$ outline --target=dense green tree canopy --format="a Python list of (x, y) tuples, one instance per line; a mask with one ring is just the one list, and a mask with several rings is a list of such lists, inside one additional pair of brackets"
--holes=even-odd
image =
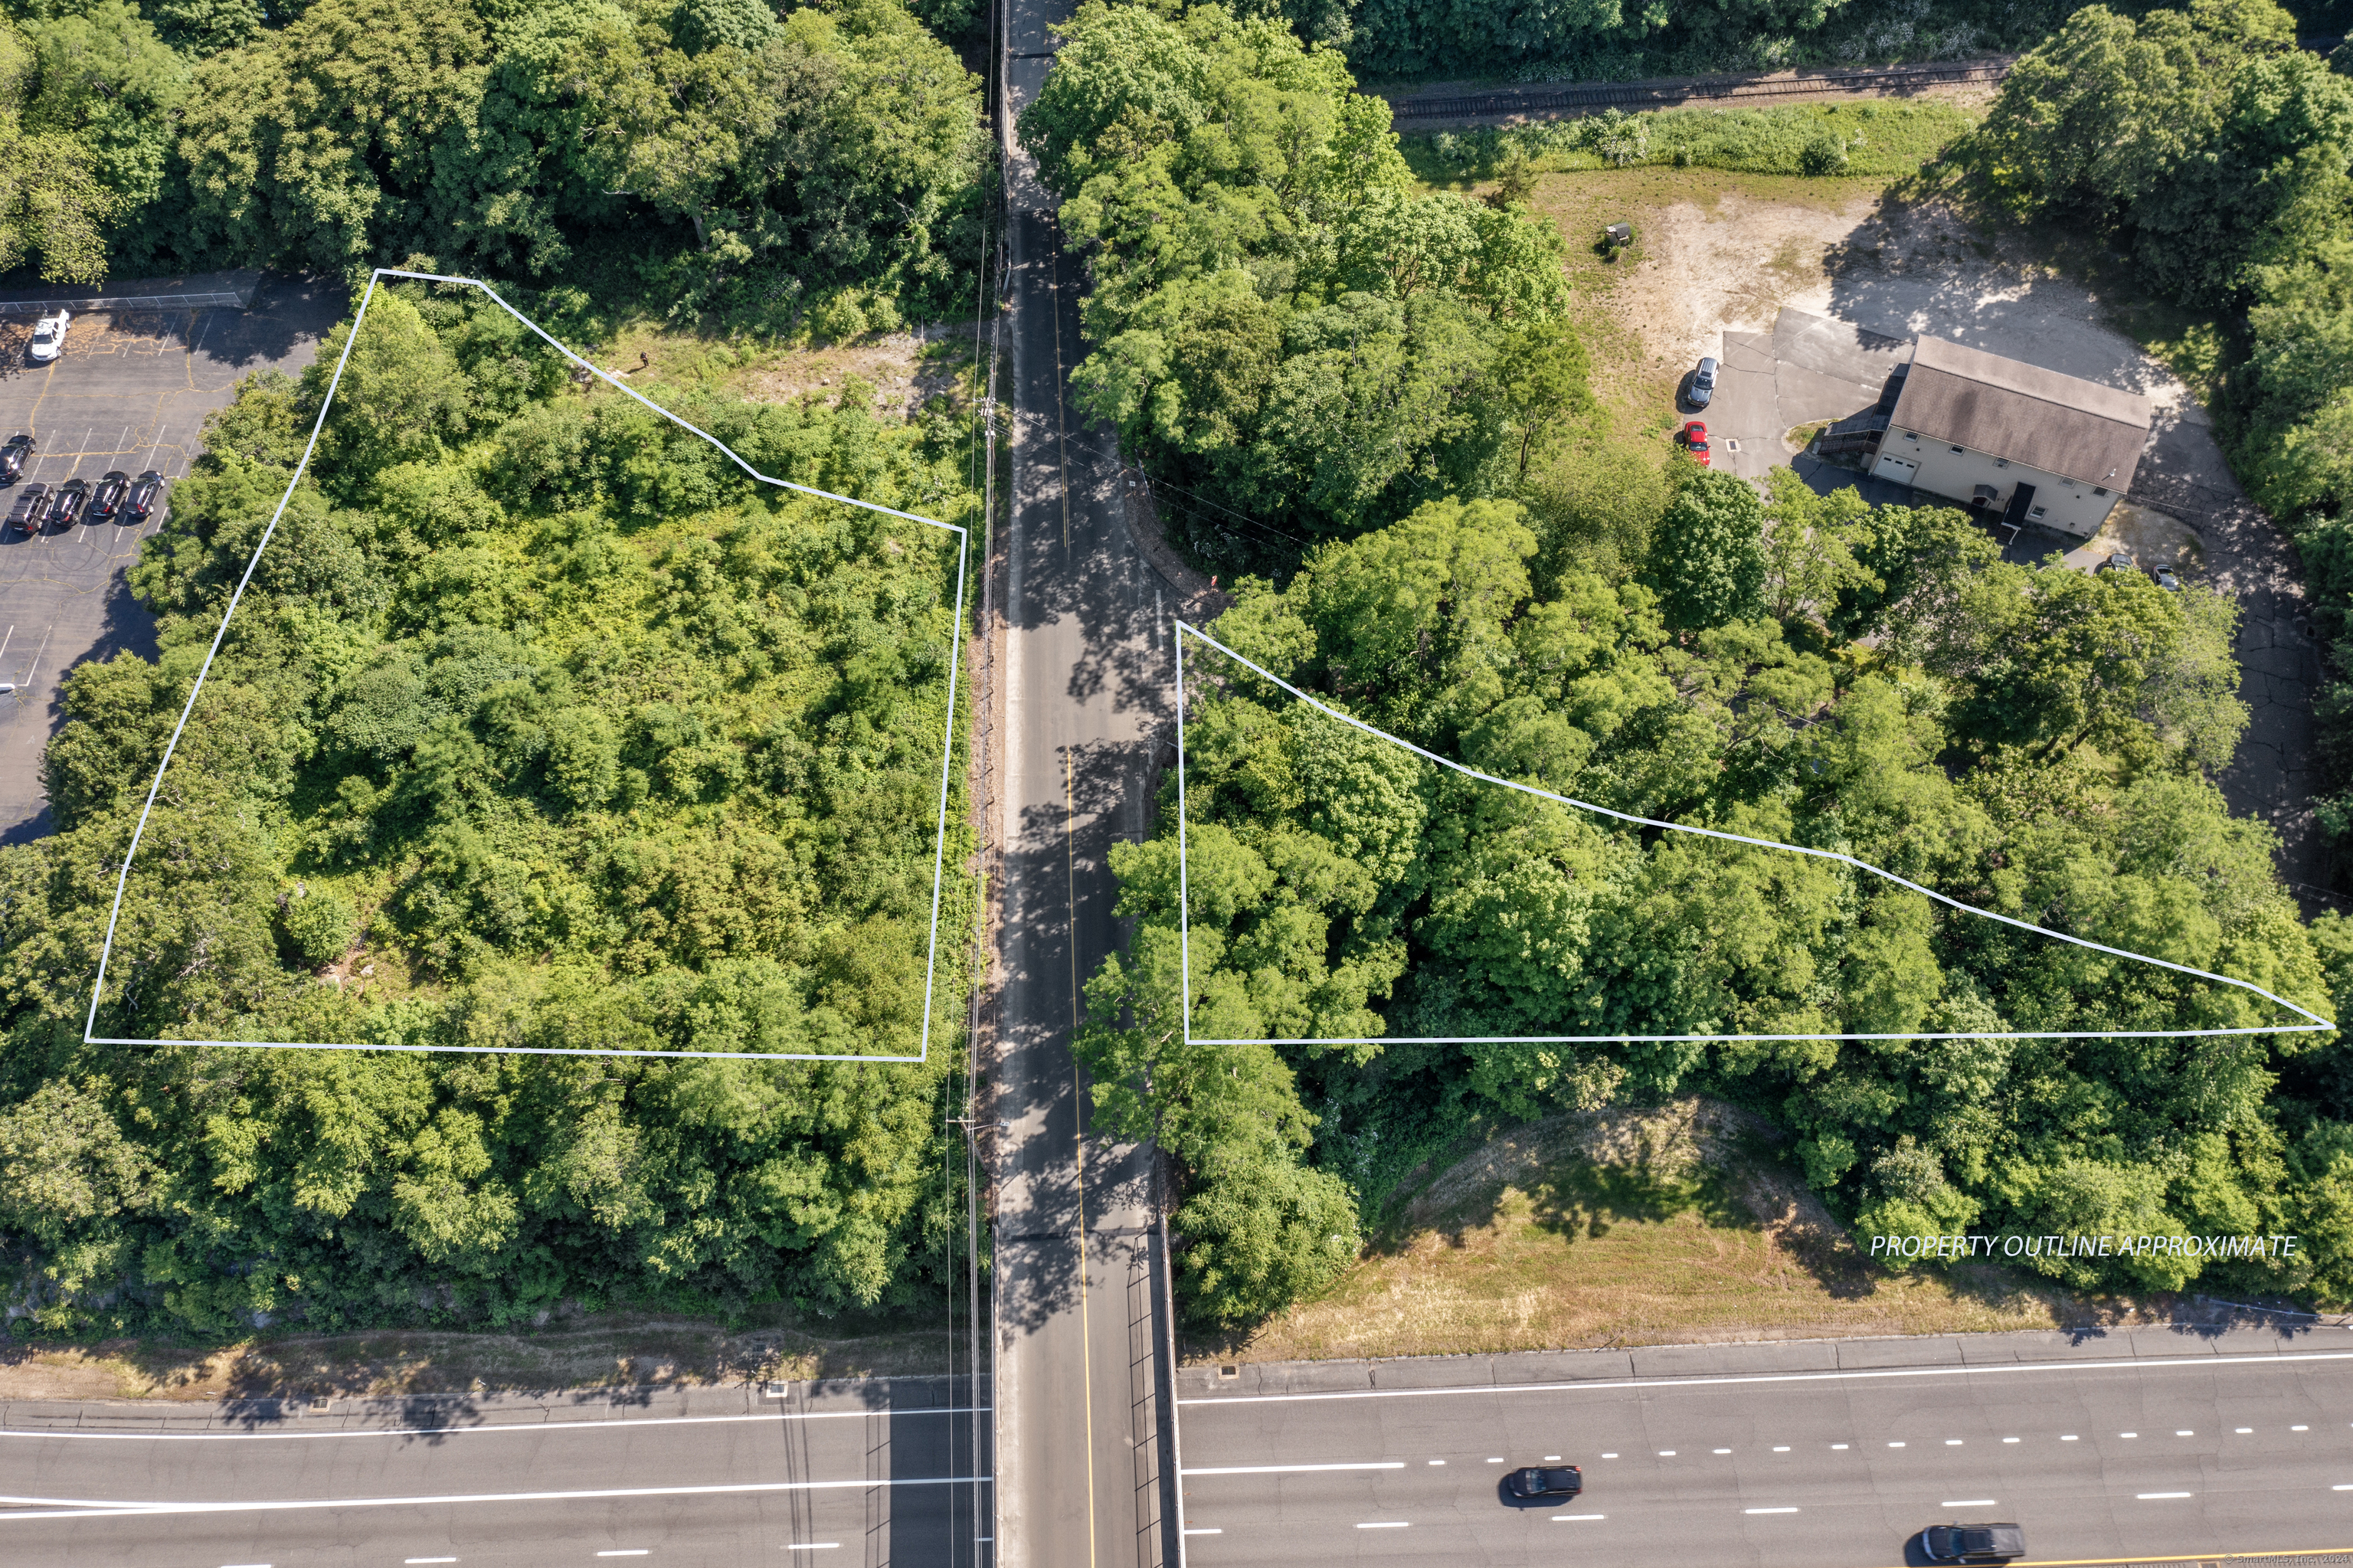
[[(1064, 198), (1060, 221), (1072, 248), (1086, 252), (1092, 284), (1084, 311), (1090, 355), (1072, 377), (1079, 400), (1157, 469), (1212, 508), (1187, 520), (1189, 543), (1211, 559), (1256, 560), (1283, 534), (1345, 534), (1393, 520), (1433, 494), (1475, 493), (1507, 479), (1531, 432), (1582, 401), (1583, 355), (1556, 320), (1566, 292), (1557, 232), (1517, 207), (1419, 191), (1396, 150), (1384, 102), (1357, 94), (1337, 53), (1303, 46), (1279, 22), (1243, 20), (1215, 4), (1174, 16), (1093, 0), (1064, 26), (1057, 67), (1019, 122), (1045, 184)], [(1504, 363), (1532, 364), (1530, 334), (1556, 342), (1542, 389)]]
[[(1178, 982), (1174, 789), (1154, 838), (1113, 852), (1135, 942), (1096, 978), (1083, 1050), (1124, 1125), (1158, 1128), (1190, 1183), (1176, 1227), (1205, 1247), (1189, 1298), (1205, 1319), (1239, 1326), (1329, 1279), (1338, 1264), (1304, 1244), (1283, 1269), (1237, 1262), (1341, 1205), (1359, 1139), (1394, 1137), (1419, 1107), (1472, 1105), (1512, 1118), (1704, 1087), (1757, 1107), (1794, 1133), (1809, 1178), (1841, 1212), (1873, 1232), (2136, 1230), (2158, 1234), (2298, 1231), (2342, 1212), (2344, 1124), (2277, 1087), (2337, 1055), (2308, 1034), (2210, 1039), (1828, 1041), (1821, 1033), (2157, 1030), (2287, 1022), (2258, 997), (1967, 916), (1833, 861), (1627, 826), (1450, 771), (1324, 715), (1197, 644), (1186, 739), (1191, 995)], [(1686, 467), (1641, 571), (1616, 578), (1569, 556), (1540, 582), (1540, 545), (1509, 502), (1428, 503), (1394, 525), (1316, 550), (1282, 589), (1249, 581), (1213, 634), (1344, 712), (1484, 772), (1641, 816), (1847, 853), (1979, 907), (2179, 964), (2239, 976), (2326, 1012), (2343, 938), (2305, 927), (2274, 875), (2267, 830), (2231, 817), (2202, 769), (2227, 759), (2245, 720), (2228, 652), (2235, 606), (2200, 588), (2168, 595), (2142, 577), (2004, 565), (1959, 514), (1820, 497), (1782, 470), (1766, 493)], [(2199, 1267), (2180, 1258), (2037, 1264), (2076, 1286), (2176, 1287)], [(2233, 1287), (2348, 1289), (2353, 1257), (2341, 1247), (2293, 1266), (2238, 1265)], [(1186, 1044), (1175, 1022), (1188, 1000), (1195, 1039), (1360, 1041), (1325, 1045)], [(1725, 1033), (1797, 1037), (1710, 1044), (1621, 1038)], [(1223, 1195), (1238, 1181), (1282, 1195), (1248, 1211)], [(1469, 1045), (1385, 1044), (1385, 1037), (1486, 1036)], [(1602, 1036), (1586, 1046), (1514, 1042), (1546, 1033)]]
[[(953, 535), (754, 485), (710, 445), (620, 397), (584, 394), (503, 315), (465, 292), (376, 295), (308, 475), (293, 492), (172, 760), (129, 877), (98, 1018), (100, 1035), (483, 1046), (480, 1057), (84, 1046), (81, 1022), (121, 854), (189, 683), (298, 456), (343, 329), (303, 383), (266, 376), (246, 382), (132, 577), (159, 618), (162, 655), (83, 664), (66, 684), (67, 724), (43, 762), (58, 833), (0, 853), (0, 1234), (24, 1265), (40, 1324), (76, 1331), (162, 1324), (211, 1333), (289, 1312), (317, 1327), (378, 1321), (511, 1321), (566, 1298), (667, 1299), (714, 1308), (779, 1298), (824, 1312), (899, 1299), (927, 1264), (944, 1220), (937, 1121), (963, 969), (946, 962), (929, 1066), (508, 1055), (540, 1049), (913, 1054), (920, 1032), (955, 561)], [(877, 418), (855, 386), (832, 401), (766, 406), (649, 387), (768, 472), (941, 516), (970, 515), (951, 430)], [(969, 893), (951, 872), (944, 928), (969, 927)]]

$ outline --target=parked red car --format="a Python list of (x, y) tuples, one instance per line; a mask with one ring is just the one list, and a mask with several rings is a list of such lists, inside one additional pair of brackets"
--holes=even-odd
[(1704, 467), (1711, 466), (1711, 451), (1705, 424), (1699, 420), (1691, 420), (1686, 423), (1681, 433), (1682, 439), (1691, 455), (1697, 463)]

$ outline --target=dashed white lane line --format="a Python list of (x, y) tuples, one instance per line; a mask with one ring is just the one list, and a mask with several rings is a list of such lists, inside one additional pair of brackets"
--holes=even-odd
[(1490, 1464), (1498, 1464), (1506, 1462), (1502, 1457), (1491, 1457), (1485, 1461)]
[(2074, 1442), (2080, 1440), (2077, 1435), (2063, 1435), (2059, 1440), (2063, 1442)]
[(2180, 1437), (2193, 1436), (2195, 1434), (2193, 1430), (2177, 1429), (2174, 1435)]
[(1712, 1452), (1716, 1455), (1728, 1455), (1733, 1452), (1730, 1448), (1715, 1448)]
[(2188, 1491), (2170, 1491), (2136, 1494), (2137, 1500), (2160, 1500), (2188, 1499), (2195, 1494)]
[(1427, 1462), (1430, 1467), (1441, 1467), (1445, 1466), (1447, 1462), (1442, 1459), (1431, 1459)]
[(1222, 1535), (1222, 1528), (1194, 1528), (1188, 1527), (1183, 1532), (1186, 1536), (1203, 1535)]
[(1790, 1448), (1787, 1446), (1778, 1446), (1773, 1448), (1773, 1452), (1781, 1453), (1790, 1452)]
[(839, 1542), (797, 1542), (786, 1544), (786, 1551), (813, 1551), (839, 1549)]
[(1754, 1515), (1795, 1514), (1800, 1510), (1796, 1507), (1770, 1507), (1750, 1508), (1744, 1510), (1744, 1514)]
[(2353, 1484), (2332, 1485), (2331, 1491), (2353, 1491)]
[(2005, 1436), (2001, 1441), (2006, 1444), (2017, 1444), (2022, 1440), (2016, 1436)]
[(1945, 1446), (1964, 1446), (1964, 1440), (1957, 1439), (1945, 1440)]
[(600, 1551), (595, 1554), (599, 1558), (640, 1557), (649, 1555), (649, 1549), (621, 1549)]
[(2137, 1439), (2138, 1433), (2127, 1431), (2119, 1434), (2119, 1437), (2123, 1439)]
[(1948, 1509), (1962, 1508), (1989, 1507), (1998, 1506), (1998, 1499), (1988, 1499), (1947, 1500), (1940, 1503), (1940, 1507)]
[(2234, 1428), (2234, 1432), (2239, 1435), (2251, 1435), (2253, 1429), (2245, 1427)]
[(1564, 1457), (1560, 1455), (1552, 1455), (1544, 1457), (1546, 1462), (1556, 1462), (1560, 1461)]
[(1358, 1523), (1354, 1527), (1360, 1530), (1374, 1529), (1394, 1529), (1409, 1528), (1409, 1521), (1372, 1521)]
[(1559, 1522), (1584, 1521), (1601, 1521), (1607, 1517), (1600, 1514), (1551, 1515), (1551, 1521)]
[(1906, 1443), (1900, 1441), (1894, 1441), (1887, 1443), (1887, 1446), (1891, 1448), (1902, 1448), (1906, 1446)]
[(1849, 1448), (1850, 1445), (1841, 1443), (1831, 1445), (1832, 1451), (1843, 1451)]
[(1181, 1473), (1186, 1476), (1239, 1475), (1403, 1469), (1404, 1461), (1381, 1461), (1376, 1462), (1327, 1463), (1208, 1467), (1185, 1467)]
[(441, 1557), (414, 1557), (403, 1560), (406, 1565), (440, 1564), (453, 1564), (460, 1561), (455, 1556), (443, 1556)]

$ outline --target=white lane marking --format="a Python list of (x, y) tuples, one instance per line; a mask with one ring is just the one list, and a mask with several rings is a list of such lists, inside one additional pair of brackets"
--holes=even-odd
[(2139, 1435), (2136, 1432), (2121, 1432), (2118, 1436), (2125, 1439), (2135, 1439)]
[(1604, 1453), (1600, 1457), (1605, 1459), (1614, 1459), (1620, 1457), (1617, 1453)]
[(626, 1549), (600, 1551), (595, 1554), (599, 1558), (638, 1557), (650, 1555), (648, 1549)]
[(2353, 1491), (2353, 1484), (2341, 1484), (2331, 1487), (2332, 1491)]
[(1433, 1467), (1443, 1467), (1447, 1462), (1442, 1459), (1434, 1459), (1428, 1461), (1429, 1466)]
[[(153, 1501), (0, 1496), (0, 1503), (18, 1505), (0, 1513), (0, 1521), (206, 1513), (308, 1511), (337, 1509), (583, 1500), (623, 1498), (724, 1495), (940, 1485), (968, 1485), (993, 1479), (986, 1475), (937, 1478), (733, 1483), (526, 1492), (224, 1501)], [(241, 1565), (245, 1568), (268, 1568), (264, 1565)]]
[(1800, 1510), (1796, 1507), (1746, 1508), (1743, 1512), (1749, 1515), (1794, 1514)]
[(2291, 1426), (2290, 1430), (2295, 1432), (2303, 1432), (2310, 1429), (2307, 1425), (2299, 1425)]
[(1964, 1440), (1955, 1439), (1945, 1440), (1945, 1446), (1964, 1446)]
[(1222, 1528), (1193, 1528), (1187, 1527), (1183, 1532), (1186, 1536), (1203, 1535), (1218, 1535), (1222, 1534)]
[(2063, 1442), (2070, 1442), (2078, 1441), (2079, 1437), (2074, 1435), (2063, 1435), (2058, 1439)]
[(2245, 1366), (2279, 1367), (2311, 1362), (2353, 1360), (2353, 1351), (2253, 1353), (2200, 1357), (2059, 1362), (2035, 1362), (1787, 1373), (1771, 1373), (1495, 1384), (1420, 1389), (1384, 1389), (1264, 1394), (1198, 1395), (1178, 1400), (1180, 1406), (1402, 1398), (1530, 1393), (1558, 1393), (1588, 1391), (1931, 1377), (2022, 1375), (2180, 1368), (2235, 1369)]
[(2137, 1500), (2157, 1500), (2186, 1499), (2195, 1495), (2188, 1491), (2172, 1491), (2136, 1494)]
[(1773, 1452), (1790, 1452), (1788, 1446), (1778, 1446), (1773, 1448)]
[(1506, 1461), (1502, 1457), (1496, 1457), (1487, 1458), (1486, 1462), (1492, 1464), (1504, 1463)]
[(1557, 1462), (1562, 1459), (1563, 1456), (1557, 1455), (1544, 1456), (1545, 1462)]
[(2190, 1430), (2177, 1430), (2174, 1435), (2178, 1436), (2185, 1437), (2194, 1436), (2194, 1431)]
[(1660, 1457), (1676, 1457), (1677, 1450), (1662, 1450), (1658, 1452)]
[(1729, 1448), (1720, 1448), (1713, 1449), (1713, 1453), (1719, 1455), (1729, 1455), (1733, 1451)]
[(1227, 1475), (1400, 1469), (1406, 1467), (1402, 1461), (1330, 1463), (1209, 1467), (1185, 1467), (1180, 1473), (1187, 1476)]
[(1358, 1523), (1354, 1527), (1361, 1530), (1369, 1529), (1409, 1528), (1409, 1521), (1375, 1521)]
[(2239, 1435), (2251, 1435), (2253, 1429), (2245, 1427), (2234, 1428), (2234, 1432)]
[(596, 1421), (565, 1421), (470, 1426), (377, 1428), (334, 1431), (237, 1432), (95, 1432), (29, 1429), (0, 1429), (0, 1438), (142, 1441), (245, 1440), (432, 1436), (502, 1433), (537, 1433), (567, 1429), (628, 1430), (664, 1425), (822, 1420), (834, 1419), (989, 1414), (994, 1407), (926, 1407), (903, 1410), (857, 1410), (682, 1417), (618, 1417)]
[(1998, 1499), (1989, 1499), (1948, 1500), (1940, 1503), (1940, 1507), (1950, 1509), (1957, 1508), (1991, 1507), (1998, 1506)]
[(2006, 1444), (2015, 1444), (2019, 1443), (2022, 1440), (2016, 1436), (2006, 1436), (2001, 1441)]
[(448, 1564), (459, 1563), (459, 1558), (452, 1556), (443, 1557), (414, 1557), (404, 1560), (404, 1563), (409, 1565), (430, 1564)]
[(1557, 1522), (1575, 1521), (1597, 1521), (1604, 1520), (1606, 1516), (1599, 1514), (1580, 1514), (1550, 1516), (1552, 1521)]
[[(807, 1542), (805, 1543), (788, 1543), (786, 1549), (789, 1551), (839, 1550), (839, 1542)], [(1198, 1533), (1189, 1531), (1186, 1533)]]
[(1900, 1441), (1887, 1443), (1887, 1446), (1891, 1448), (1902, 1448), (1906, 1446), (1906, 1443)]
[(1849, 1448), (1850, 1445), (1841, 1443), (1831, 1445), (1832, 1451), (1842, 1451)]

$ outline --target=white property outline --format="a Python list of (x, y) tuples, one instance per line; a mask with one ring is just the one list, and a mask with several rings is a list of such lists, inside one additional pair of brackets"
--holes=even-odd
[[(944, 866), (945, 810), (952, 768), (969, 530), (959, 525), (762, 474), (724, 443), (655, 403), (557, 341), (480, 280), (388, 268), (374, 269), (300, 461), (232, 596), (157, 768), (121, 869), (83, 1036), (83, 1043), (132, 1045), (179, 1044), (294, 1050), (331, 1050), (876, 1063), (922, 1063), (926, 1060), (934, 996)], [(935, 829), (934, 877), (919, 1052), (915, 1055), (444, 1045), (413, 1045), (99, 1037), (93, 1032), (127, 878), (164, 778), (240, 599), (302, 477), (378, 283), (387, 278), (472, 286), (568, 360), (660, 417), (709, 442), (754, 480), (778, 488), (915, 522), (958, 535), (958, 565), (955, 611), (950, 630), (943, 759)]]
[[(1961, 902), (1845, 853), (1641, 817), (1493, 776), (1435, 754), (1341, 712), (1265, 669), (1180, 619), (1172, 643), (1175, 654), (1177, 743), (1180, 965), (1183, 1039), (1187, 1044), (1316, 1045), (1409, 1044), (1583, 1044), (1817, 1040), (2067, 1039), (2200, 1037), (2333, 1030), (2337, 1024), (2251, 982), (2102, 945)], [(2157, 1030), (1741, 1033), (1326, 1037), (1243, 1040), (1195, 1037), (1190, 1031), (1189, 906), (1186, 842), (1185, 692), (1182, 645), (1187, 632), (1324, 715), (1453, 771), (1504, 788), (1631, 824), (1772, 849), (1848, 864), (1953, 908), (2068, 944), (2251, 991), (2309, 1021), (2296, 1024)]]

